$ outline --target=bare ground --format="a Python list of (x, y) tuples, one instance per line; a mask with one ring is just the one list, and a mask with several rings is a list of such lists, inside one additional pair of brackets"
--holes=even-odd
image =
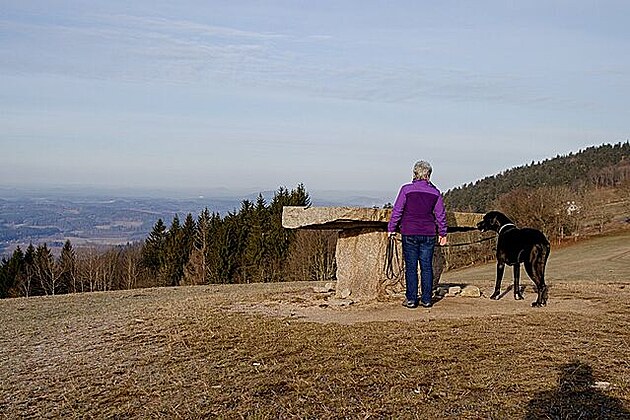
[[(400, 299), (340, 306), (331, 305), (327, 295), (312, 292), (313, 283), (225, 285), (137, 290), (0, 301), (0, 418), (403, 418), (538, 419), (607, 418), (630, 419), (630, 232), (602, 237), (552, 251), (547, 272), (550, 289), (549, 306), (540, 309), (529, 306), (535, 298), (530, 279), (524, 278), (526, 301), (515, 301), (510, 290), (502, 299), (446, 297), (430, 309), (409, 310), (400, 306)], [(488, 296), (493, 288), (495, 265), (491, 264), (445, 273), (442, 283), (477, 285)], [(507, 271), (503, 289), (509, 288), (512, 274)]]

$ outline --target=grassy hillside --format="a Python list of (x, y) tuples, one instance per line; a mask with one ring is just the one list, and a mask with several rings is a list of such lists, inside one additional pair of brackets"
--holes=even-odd
[[(514, 301), (509, 293), (498, 302), (483, 298), (445, 298), (430, 309), (409, 310), (400, 306), (399, 299), (337, 308), (312, 291), (312, 283), (290, 283), (177, 287), (0, 300), (0, 418), (240, 418), (263, 419), (290, 418), (414, 418), (427, 419), (530, 418), (630, 418), (630, 372), (627, 319), (630, 294), (630, 233), (584, 241), (575, 246), (553, 250), (549, 263), (550, 298), (548, 307), (534, 310), (529, 304), (533, 297), (530, 280), (524, 278), (526, 301)], [(494, 264), (449, 273), (445, 281), (478, 285), (485, 293), (492, 288)]]
[(490, 210), (496, 201), (503, 195), (522, 188), (529, 189), (556, 187), (561, 186), (570, 188), (574, 190), (588, 189), (594, 187), (608, 187), (615, 186), (630, 180), (630, 143), (626, 142), (613, 145), (607, 144), (587, 148), (578, 152), (545, 160), (509, 169), (499, 174), (450, 190), (445, 193), (445, 198), (448, 208), (453, 211), (463, 211), (484, 212)]

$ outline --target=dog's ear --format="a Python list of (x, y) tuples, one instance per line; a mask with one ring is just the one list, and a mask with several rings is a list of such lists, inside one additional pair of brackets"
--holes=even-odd
[(482, 220), (477, 224), (477, 228), (481, 231), (484, 232), (489, 230), (493, 228), (492, 221), (492, 214), (490, 213), (486, 213), (482, 218)]
[(499, 216), (496, 214), (494, 214), (491, 221), (491, 226), (494, 228), (498, 230), (502, 225), (501, 221), (499, 220)]
[(485, 214), (482, 220), (478, 225), (478, 228), (482, 231), (487, 231), (492, 230), (497, 231), (501, 226), (501, 221), (499, 220), (499, 216), (496, 211), (492, 211)]

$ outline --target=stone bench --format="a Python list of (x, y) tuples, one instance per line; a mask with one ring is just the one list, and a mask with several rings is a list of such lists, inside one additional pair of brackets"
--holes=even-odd
[[(283, 227), (289, 229), (317, 229), (338, 230), (338, 237), (336, 251), (337, 279), (336, 298), (350, 298), (355, 301), (367, 301), (404, 291), (404, 272), (396, 279), (388, 279), (384, 271), (387, 242), (387, 226), (391, 213), (391, 209), (344, 207), (293, 207), (287, 206), (283, 208), (282, 221)], [(475, 227), (484, 214), (472, 213), (447, 212), (447, 219), (450, 245), (474, 243), (493, 235), (489, 233), (482, 234)], [(437, 282), (445, 266), (445, 253), (442, 247), (436, 247), (434, 259), (434, 274)]]

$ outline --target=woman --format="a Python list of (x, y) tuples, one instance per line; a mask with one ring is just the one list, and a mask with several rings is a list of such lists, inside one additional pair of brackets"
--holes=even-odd
[(425, 161), (419, 161), (414, 164), (412, 182), (402, 186), (395, 202), (388, 225), (388, 233), (391, 237), (399, 230), (402, 235), (402, 245), (405, 263), (406, 299), (402, 305), (408, 308), (416, 308), (418, 304), (418, 262), (420, 262), (421, 276), (421, 297), (420, 302), (423, 307), (432, 307), (433, 270), (432, 265), (436, 234), (439, 235), (439, 243), (442, 247), (447, 244), (447, 228), (445, 208), (441, 192), (429, 181), (432, 171), (431, 165)]

